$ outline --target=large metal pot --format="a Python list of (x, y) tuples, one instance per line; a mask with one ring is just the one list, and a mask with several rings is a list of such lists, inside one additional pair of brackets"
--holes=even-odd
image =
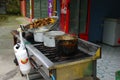
[(44, 38), (43, 36), (44, 40), (44, 45), (48, 47), (55, 47), (55, 37), (58, 36), (66, 34), (62, 31), (52, 31), (44, 33)]
[(34, 41), (39, 42), (43, 42), (43, 36), (46, 31), (48, 31), (48, 29), (46, 28), (39, 28), (41, 29), (37, 29), (33, 31), (34, 37)]
[(57, 36), (55, 39), (57, 51), (58, 55), (63, 56), (70, 56), (75, 55), (78, 49), (78, 38), (76, 36), (68, 35), (63, 35), (61, 36)]

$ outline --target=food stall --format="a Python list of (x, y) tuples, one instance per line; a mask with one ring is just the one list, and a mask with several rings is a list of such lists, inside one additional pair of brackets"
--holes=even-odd
[[(43, 80), (98, 80), (96, 75), (97, 59), (101, 58), (101, 46), (98, 45), (81, 39), (76, 36), (71, 35), (64, 32), (59, 29), (59, 23), (58, 18), (46, 18), (42, 19), (38, 19), (30, 23), (25, 25), (21, 25), (20, 27), (22, 30), (22, 36), (19, 35), (19, 31), (15, 30), (11, 31), (12, 34), (14, 39), (14, 44), (20, 43), (21, 41), (21, 37), (24, 44), (25, 48), (27, 51), (28, 58), (31, 65), (31, 70), (28, 75), (30, 80), (37, 80), (36, 78)], [(42, 33), (42, 37), (41, 34), (37, 36), (38, 40), (41, 40), (39, 41), (35, 40), (35, 37), (36, 31), (38, 31), (37, 33)], [(31, 72), (37, 73), (38, 76), (31, 78), (30, 76), (34, 75), (30, 73), (33, 73)], [(39, 39), (43, 38), (42, 39), (42, 40)]]

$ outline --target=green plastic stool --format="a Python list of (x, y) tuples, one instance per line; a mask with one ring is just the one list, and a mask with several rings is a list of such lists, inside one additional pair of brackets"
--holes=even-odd
[(116, 79), (114, 80), (120, 80), (120, 71), (118, 71), (114, 74), (116, 74)]

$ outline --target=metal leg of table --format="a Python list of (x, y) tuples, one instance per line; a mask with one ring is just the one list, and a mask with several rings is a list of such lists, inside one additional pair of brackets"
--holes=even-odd
[(95, 68), (97, 67), (96, 60), (94, 60), (93, 63), (93, 80), (97, 80), (96, 73), (97, 69)]
[(17, 38), (14, 36), (13, 35), (14, 45), (17, 43)]
[[(13, 35), (14, 45), (17, 44), (17, 38), (14, 36)], [(16, 65), (17, 66), (18, 66), (18, 62), (15, 56), (14, 62)]]

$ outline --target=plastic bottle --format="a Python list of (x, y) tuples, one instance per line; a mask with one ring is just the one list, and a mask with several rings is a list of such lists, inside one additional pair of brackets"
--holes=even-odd
[(22, 32), (20, 28), (18, 31), (19, 31), (20, 39), (20, 43), (15, 45), (14, 47), (15, 55), (17, 59), (20, 69), (20, 71), (21, 71), (23, 75), (27, 75), (30, 71), (31, 70), (31, 66), (29, 60), (27, 52), (25, 48), (22, 36)]

